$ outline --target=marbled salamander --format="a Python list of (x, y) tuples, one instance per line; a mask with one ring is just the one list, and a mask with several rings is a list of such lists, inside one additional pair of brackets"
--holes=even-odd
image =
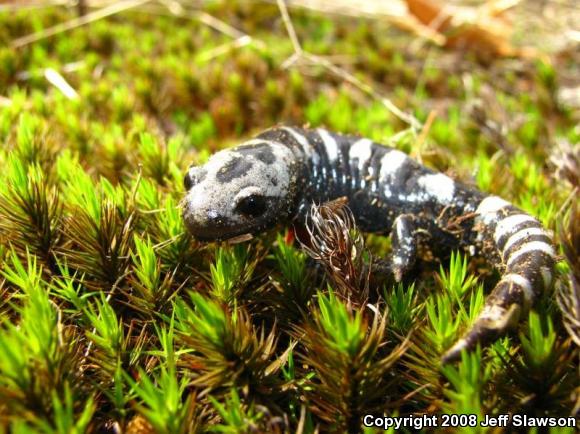
[(456, 360), (463, 348), (471, 349), (478, 343), (487, 344), (501, 336), (523, 316), (540, 294), (550, 286), (556, 257), (550, 235), (537, 220), (499, 197), (488, 195), (423, 166), (402, 152), (359, 137), (336, 134), (323, 129), (312, 130), (289, 127), (278, 127), (266, 131), (240, 146), (215, 153), (204, 166), (190, 168), (184, 179), (187, 194), (183, 202), (183, 215), (186, 225), (196, 238), (207, 241), (229, 239), (260, 232), (278, 223), (303, 219), (312, 203), (321, 203), (345, 196), (361, 230), (380, 233), (390, 233), (393, 247), (391, 265), (397, 281), (413, 265), (417, 256), (425, 256), (444, 249), (462, 249), (473, 255), (480, 255), (502, 271), (502, 275), (473, 326), (444, 356), (443, 361)]

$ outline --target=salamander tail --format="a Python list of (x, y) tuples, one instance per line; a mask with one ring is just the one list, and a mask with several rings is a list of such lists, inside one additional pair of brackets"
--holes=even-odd
[(476, 229), (480, 235), (481, 241), (488, 241), (494, 245), (501, 259), (502, 277), (488, 298), (482, 311), (468, 331), (442, 358), (443, 363), (458, 360), (463, 349), (473, 349), (477, 344), (486, 345), (501, 337), (521, 319), (543, 292), (550, 287), (556, 258), (551, 235), (542, 226), (539, 221), (497, 196), (490, 196), (481, 201), (477, 210)]

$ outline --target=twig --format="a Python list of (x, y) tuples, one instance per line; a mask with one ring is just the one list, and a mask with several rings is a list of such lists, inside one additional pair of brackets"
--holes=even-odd
[(194, 19), (221, 33), (234, 39), (238, 39), (248, 35), (240, 30), (206, 12), (198, 10), (191, 10), (184, 8), (182, 4), (174, 0), (159, 0), (158, 4), (152, 4), (148, 5), (144, 8), (140, 8), (140, 12), (161, 15), (178, 17), (188, 19)]
[(179, 3), (173, 0), (162, 0), (161, 2), (167, 9), (171, 15), (196, 19), (202, 23), (221, 33), (235, 39), (232, 41), (207, 50), (201, 53), (196, 57), (198, 61), (205, 62), (225, 54), (236, 48), (240, 48), (254, 43), (263, 48), (265, 45), (262, 41), (258, 40), (223, 21), (203, 11), (196, 11), (192, 12), (188, 11)]
[(248, 35), (245, 35), (237, 39), (229, 42), (207, 50), (203, 52), (196, 56), (196, 60), (202, 62), (206, 62), (210, 60), (225, 54), (236, 48), (240, 48), (249, 45), (254, 42), (252, 37)]
[(168, 212), (166, 208), (161, 208), (150, 210), (144, 210), (137, 208), (136, 209), (139, 213), (144, 215), (155, 214), (164, 212)]
[(421, 150), (422, 146), (425, 142), (431, 127), (433, 123), (436, 118), (438, 113), (436, 109), (431, 110), (423, 127), (417, 139), (416, 143), (416, 147), (418, 151), (418, 161), (422, 164)]
[(235, 39), (238, 39), (248, 35), (219, 19), (205, 12), (201, 11), (195, 11), (194, 17), (201, 22), (218, 31)]
[(577, 198), (578, 190), (578, 186), (575, 186), (566, 199), (563, 204), (557, 212), (555, 216), (555, 220), (558, 221), (563, 214), (573, 201)]
[(422, 127), (421, 122), (411, 115), (402, 111), (388, 98), (378, 92), (370, 85), (362, 81), (346, 70), (335, 65), (326, 59), (319, 56), (304, 52), (303, 52), (301, 57), (305, 58), (314, 63), (324, 67), (332, 73), (348, 82), (371, 97), (377, 99), (389, 111), (397, 117), (405, 122), (415, 129), (419, 131)]
[(0, 4), (0, 12), (9, 11), (34, 10), (32, 9), (44, 9), (59, 6), (66, 4), (66, 0), (62, 0), (58, 1), (53, 0), (48, 2), (18, 2), (18, 4), (11, 4), (13, 3), (5, 4)]
[(295, 53), (299, 56), (303, 54), (303, 51), (297, 36), (295, 29), (292, 23), (284, 0), (277, 0), (278, 6), (287, 31), (293, 46)]
[(179, 18), (196, 20), (221, 33), (234, 39), (238, 39), (247, 35), (243, 32), (227, 23), (203, 11), (185, 9), (179, 2), (171, 0), (159, 0), (159, 3), (152, 3), (140, 8), (139, 12), (162, 16), (180, 17)]
[(186, 233), (182, 232), (178, 234), (153, 246), (153, 249), (156, 250), (162, 249), (169, 245), (173, 243), (178, 239)]
[(333, 74), (343, 79), (365, 93), (381, 102), (385, 107), (389, 111), (397, 117), (410, 125), (414, 129), (421, 129), (421, 123), (413, 116), (400, 110), (390, 99), (380, 94), (370, 85), (362, 81), (344, 69), (337, 66), (328, 60), (319, 56), (304, 51), (301, 46), (294, 27), (292, 23), (284, 0), (276, 0), (288, 34), (294, 49), (294, 53), (282, 64), (282, 68), (286, 68), (303, 59), (309, 61), (310, 63), (322, 66)]
[(59, 90), (69, 99), (77, 99), (79, 96), (75, 89), (73, 88), (59, 72), (52, 68), (45, 68), (44, 75), (47, 81), (57, 88)]
[(171, 14), (179, 16), (183, 14), (185, 10), (181, 3), (175, 0), (158, 0), (160, 4), (164, 5)]
[(306, 407), (303, 403), (301, 406), (300, 412), (300, 416), (297, 428), (296, 429), (296, 434), (303, 434), (305, 426), (306, 420)]
[(43, 39), (83, 26), (87, 24), (127, 10), (141, 5), (152, 0), (125, 0), (99, 10), (88, 14), (40, 31), (14, 40), (10, 45), (14, 48), (20, 48)]
[[(47, 70), (53, 68), (42, 68), (29, 71), (22, 71), (16, 74), (16, 78), (19, 80), (28, 80), (35, 77), (45, 76)], [(59, 68), (60, 73), (68, 73), (76, 71), (86, 67), (86, 64), (84, 60), (68, 63)]]
[[(341, 0), (330, 0), (324, 1), (318, 0), (314, 1), (310, 0), (292, 0), (291, 6), (328, 14), (340, 15), (350, 17), (365, 17), (389, 22), (398, 27), (404, 30), (409, 31), (440, 46), (445, 43), (445, 37), (421, 23), (418, 19), (408, 13), (407, 9), (402, 1), (360, 1), (356, 2)], [(276, 3), (280, 0), (267, 0), (272, 3)]]

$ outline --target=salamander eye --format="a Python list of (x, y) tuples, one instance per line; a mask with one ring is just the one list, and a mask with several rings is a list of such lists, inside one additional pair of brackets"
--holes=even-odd
[(255, 218), (261, 216), (266, 210), (266, 201), (263, 196), (254, 194), (241, 199), (236, 206), (236, 210), (247, 217), (251, 217)]

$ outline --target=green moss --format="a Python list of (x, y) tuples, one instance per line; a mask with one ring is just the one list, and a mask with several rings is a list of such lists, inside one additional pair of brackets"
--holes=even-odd
[[(412, 283), (376, 288), (360, 306), (358, 296), (342, 300), (287, 236), (268, 234), (236, 247), (195, 242), (185, 230), (180, 207), (183, 173), (191, 163), (201, 164), (212, 154), (276, 123), (322, 126), (389, 144), (469, 182), (471, 172), (479, 189), (504, 197), (542, 220), (551, 229), (557, 229), (574, 186), (555, 177), (550, 161), (556, 140), (579, 141), (578, 116), (555, 101), (561, 76), (569, 73), (575, 62), (554, 60), (554, 64), (499, 59), (485, 67), (466, 56), (456, 69), (447, 62), (448, 54), (435, 47), (416, 47), (412, 38), (380, 20), (334, 17), (296, 8), (289, 11), (303, 48), (329, 59), (374, 89), (376, 97), (370, 96), (320, 66), (280, 66), (294, 52), (274, 4), (250, 2), (208, 2), (206, 11), (252, 36), (251, 45), (227, 48), (233, 39), (195, 19), (161, 16), (136, 9), (13, 50), (10, 41), (73, 18), (75, 11), (58, 6), (26, 12), (0, 12), (0, 261), (0, 432), (100, 432), (114, 425), (125, 431), (139, 422), (159, 432), (270, 432), (361, 431), (360, 416), (366, 412), (402, 414), (422, 412), (568, 414), (574, 406), (570, 399), (578, 356), (550, 300), (537, 307), (545, 320), (532, 313), (513, 336), (467, 356), (457, 365), (441, 369), (439, 356), (473, 322), (494, 282), (490, 268), (455, 256), (437, 272), (425, 270)], [(424, 136), (387, 111), (377, 95), (383, 95), (424, 122), (435, 108), (438, 115)], [(80, 96), (71, 101), (43, 77), (46, 67), (57, 69)], [(389, 255), (390, 239), (375, 234), (366, 236), (368, 249), (380, 256)], [(560, 265), (555, 286), (566, 285), (571, 265)]]

